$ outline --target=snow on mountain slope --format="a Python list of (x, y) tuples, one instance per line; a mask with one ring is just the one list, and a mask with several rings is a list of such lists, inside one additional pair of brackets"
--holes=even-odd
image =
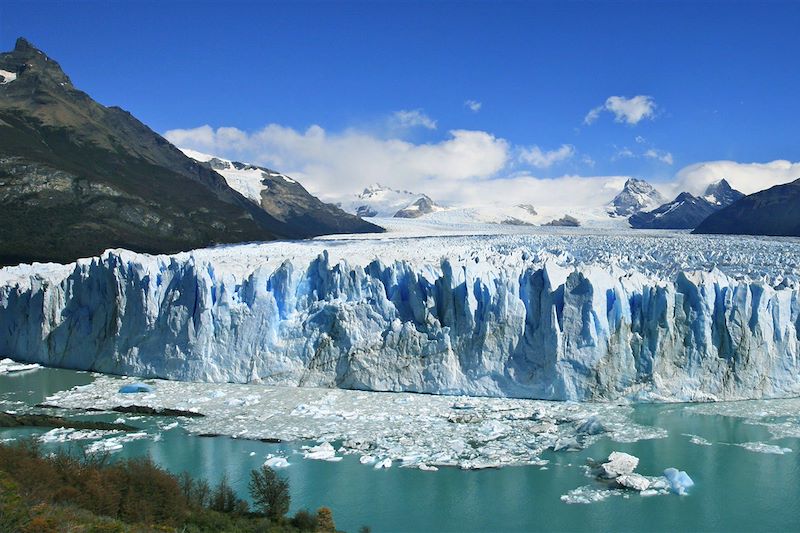
[(375, 183), (353, 197), (348, 197), (338, 201), (345, 211), (364, 217), (386, 217), (415, 218), (431, 212), (439, 211), (440, 207), (426, 195), (403, 190), (397, 190)]
[(622, 191), (612, 200), (608, 208), (608, 212), (613, 215), (626, 217), (639, 212), (654, 209), (667, 201), (652, 185), (643, 180), (631, 178), (626, 181)]
[(239, 163), (224, 159), (185, 148), (179, 148), (186, 155), (200, 162), (209, 163), (214, 170), (225, 178), (228, 185), (256, 203), (261, 204), (261, 192), (269, 188), (268, 178), (281, 178), (289, 183), (297, 183), (293, 179), (280, 173), (266, 169), (262, 169), (257, 166)]
[(491, 205), (467, 207), (451, 207), (420, 217), (420, 220), (447, 225), (492, 224), (525, 226), (530, 225), (540, 226), (567, 216), (577, 219), (581, 226), (594, 228), (627, 229), (631, 228), (626, 220), (618, 217), (610, 217), (605, 207), (594, 207), (533, 206), (526, 204), (509, 206), (503, 205)]
[(0, 84), (4, 85), (12, 82), (17, 79), (17, 74), (15, 73), (0, 69), (0, 77), (2, 77), (2, 81), (0, 81)]
[(118, 250), (61, 269), (39, 265), (0, 270), (0, 353), (22, 361), (132, 375), (186, 380), (247, 382), (256, 379), (278, 384), (326, 386), (376, 390), (583, 400), (633, 399), (676, 400), (757, 398), (793, 395), (800, 392), (800, 289), (800, 241), (693, 236), (657, 233), (621, 234), (572, 228), (566, 233), (555, 230), (529, 234), (414, 238), (337, 239), (227, 246), (167, 256), (149, 256)]
[(283, 174), (267, 168), (220, 158), (188, 149), (182, 149), (184, 154), (212, 169), (223, 177), (230, 187), (236, 190), (259, 206), (269, 215), (286, 226), (285, 237), (305, 237), (322, 234), (372, 233), (383, 232), (382, 228), (343, 211), (334, 205), (323, 202), (311, 194), (297, 181)]

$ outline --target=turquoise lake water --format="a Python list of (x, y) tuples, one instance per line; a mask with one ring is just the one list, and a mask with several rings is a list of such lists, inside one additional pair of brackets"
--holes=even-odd
[[(196, 437), (179, 428), (161, 431), (153, 417), (129, 422), (151, 433), (161, 432), (161, 439), (131, 441), (111, 457), (129, 457), (149, 454), (156, 462), (175, 473), (185, 470), (215, 483), (224, 473), (244, 497), (250, 469), (260, 466), (268, 453), (287, 453), (292, 466), (280, 471), (290, 479), (293, 509), (331, 506), (338, 527), (352, 532), (367, 524), (376, 532), (421, 531), (800, 531), (800, 438), (773, 439), (764, 427), (746, 423), (745, 419), (691, 413), (682, 405), (640, 405), (635, 408), (634, 421), (667, 429), (669, 437), (621, 444), (605, 439), (580, 452), (545, 453), (550, 462), (546, 470), (529, 466), (476, 471), (442, 468), (436, 473), (397, 467), (379, 471), (359, 463), (357, 456), (347, 456), (340, 462), (311, 461), (293, 453), (298, 444), (274, 444), (220, 437)], [(616, 449), (640, 457), (638, 472), (653, 476), (672, 466), (688, 471), (696, 484), (688, 496), (616, 497), (590, 504), (565, 504), (559, 497), (572, 489), (592, 483), (580, 467), (588, 457), (603, 458)], [(0, 375), (0, 400), (36, 404), (52, 393), (91, 382), (91, 375), (67, 370), (44, 369), (17, 375)], [(764, 441), (794, 450), (782, 455), (758, 453), (728, 444)], [(0, 430), (0, 440), (40, 433), (46, 430)], [(713, 443), (709, 446), (694, 445), (685, 434), (695, 434)], [(114, 420), (116, 416), (90, 415), (92, 419)]]

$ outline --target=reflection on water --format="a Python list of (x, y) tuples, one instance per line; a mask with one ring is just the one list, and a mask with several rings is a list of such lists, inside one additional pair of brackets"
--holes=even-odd
[[(246, 491), (248, 472), (263, 463), (266, 454), (287, 455), (291, 466), (283, 470), (291, 482), (293, 508), (331, 506), (339, 527), (353, 532), (366, 523), (375, 531), (525, 531), (538, 530), (585, 531), (589, 530), (640, 531), (704, 530), (725, 531), (791, 531), (800, 529), (800, 441), (795, 438), (774, 439), (767, 428), (737, 417), (702, 414), (682, 405), (640, 405), (633, 413), (636, 423), (668, 429), (669, 437), (623, 444), (603, 440), (580, 452), (547, 453), (550, 463), (545, 471), (535, 467), (512, 467), (496, 470), (468, 471), (446, 468), (431, 472), (396, 467), (378, 471), (350, 456), (337, 463), (304, 460), (289, 444), (273, 444), (220, 437), (209, 438), (189, 436), (181, 428), (162, 429), (173, 420), (148, 418), (128, 421), (161, 438), (129, 442), (114, 458), (149, 454), (159, 464), (175, 472), (185, 470), (214, 482), (225, 473), (243, 495)], [(588, 457), (603, 458), (616, 449), (640, 457), (639, 473), (655, 475), (672, 466), (688, 471), (696, 483), (689, 496), (613, 498), (588, 505), (568, 505), (560, 501), (560, 495), (589, 482), (580, 466)], [(45, 369), (21, 375), (0, 377), (0, 389), (5, 409), (13, 409), (13, 400), (35, 405), (53, 392), (90, 382), (91, 375), (71, 371)], [(756, 453), (730, 443), (765, 442), (794, 450), (784, 455)], [(0, 432), (0, 439), (38, 433), (44, 430), (7, 430)], [(689, 434), (711, 441), (711, 446), (693, 444)], [(88, 415), (114, 421), (116, 416)]]

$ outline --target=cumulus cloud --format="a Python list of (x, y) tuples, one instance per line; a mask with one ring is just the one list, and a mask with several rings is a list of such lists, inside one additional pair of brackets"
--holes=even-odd
[(424, 113), (420, 108), (415, 110), (401, 110), (394, 112), (391, 116), (389, 121), (391, 126), (395, 128), (409, 128), (422, 127), (427, 129), (434, 130), (437, 128), (437, 122)]
[(316, 124), (303, 131), (275, 124), (271, 124), (256, 132), (246, 132), (233, 128), (212, 128), (208, 125), (190, 129), (177, 129), (166, 132), (165, 137), (177, 146), (276, 168), (300, 179), (310, 191), (324, 195), (349, 194), (377, 181), (393, 187), (427, 189), (429, 184), (460, 186), (460, 182), (493, 176), (507, 165), (510, 151), (509, 143), (486, 132), (467, 130), (451, 130), (446, 139), (433, 143), (417, 144), (395, 138), (383, 139), (354, 129), (332, 134)]
[(478, 101), (472, 100), (465, 100), (464, 105), (471, 111), (476, 113), (481, 110), (482, 104), (482, 103)]
[(653, 97), (644, 95), (638, 95), (630, 98), (620, 96), (611, 96), (601, 105), (589, 111), (584, 119), (584, 124), (590, 125), (596, 121), (603, 112), (609, 112), (613, 114), (615, 122), (626, 123), (630, 125), (635, 125), (645, 119), (653, 119), (655, 116), (656, 104)]
[[(316, 124), (302, 131), (272, 123), (260, 130), (249, 132), (230, 127), (213, 128), (208, 125), (190, 129), (177, 129), (166, 132), (165, 137), (178, 146), (228, 158), (272, 167), (299, 179), (307, 189), (329, 201), (341, 200), (377, 181), (392, 187), (423, 192), (443, 203), (454, 205), (473, 205), (530, 203), (537, 206), (594, 207), (608, 203), (621, 189), (627, 176), (583, 176), (567, 175), (550, 179), (539, 178), (534, 172), (512, 173), (521, 159), (534, 167), (545, 168), (567, 158), (581, 155), (569, 144), (547, 152), (536, 146), (521, 148), (485, 131), (451, 130), (438, 142), (417, 143), (395, 138), (383, 138), (354, 128), (331, 133)], [(678, 171), (671, 180), (654, 183), (671, 197), (684, 190), (698, 195), (711, 183), (726, 177), (732, 186), (747, 194), (800, 178), (800, 163), (780, 160), (766, 163), (740, 163), (732, 161), (710, 161), (687, 166)], [(646, 151), (638, 154), (626, 148), (621, 149), (622, 157), (629, 153), (639, 157), (657, 157), (671, 165), (671, 154), (645, 144)]]
[(540, 147), (535, 145), (529, 148), (523, 148), (520, 152), (520, 158), (523, 162), (528, 163), (538, 168), (549, 168), (554, 164), (571, 158), (575, 153), (575, 147), (568, 144), (563, 144), (560, 148), (549, 151), (543, 151)]

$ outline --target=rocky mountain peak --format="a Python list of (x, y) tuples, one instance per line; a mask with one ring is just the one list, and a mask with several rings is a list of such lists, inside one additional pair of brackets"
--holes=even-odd
[(612, 201), (608, 209), (609, 213), (613, 216), (629, 216), (635, 213), (652, 209), (664, 203), (666, 200), (653, 186), (646, 181), (634, 178), (629, 178), (625, 183), (622, 190)]
[(726, 206), (731, 204), (745, 196), (744, 194), (732, 188), (727, 180), (723, 178), (723, 179), (709, 185), (705, 191), (703, 198), (712, 204), (719, 206)]
[[(12, 51), (0, 54), (0, 69), (16, 73), (20, 83), (14, 86), (26, 85), (29, 89), (32, 86), (41, 87), (48, 86), (72, 88), (72, 84), (69, 78), (64, 72), (58, 63), (50, 58), (44, 53), (23, 37), (19, 37), (16, 42), (15, 47)], [(30, 94), (27, 90), (24, 94)]]

